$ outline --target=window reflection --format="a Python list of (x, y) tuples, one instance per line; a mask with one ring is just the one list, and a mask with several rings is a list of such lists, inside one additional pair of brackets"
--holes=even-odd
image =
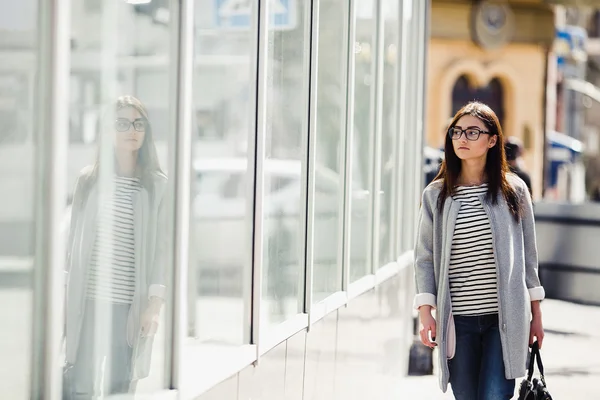
[(166, 265), (165, 202), (167, 179), (160, 166), (147, 111), (139, 100), (131, 96), (122, 96), (103, 119), (98, 144), (98, 156), (93, 164), (83, 169), (77, 180), (71, 204), (67, 267), (65, 348), (66, 352), (65, 393), (73, 398), (101, 393), (107, 395), (134, 391), (137, 381), (149, 375), (154, 340), (158, 327), (161, 309), (166, 297), (167, 277)]
[(354, 52), (355, 62), (354, 99), (354, 124), (352, 158), (353, 156), (352, 183), (350, 258), (350, 282), (355, 281), (371, 272), (371, 263), (369, 237), (371, 229), (370, 206), (372, 202), (372, 172), (374, 151), (372, 140), (373, 134), (374, 86), (376, 20), (374, 0), (366, 0), (355, 3), (355, 25)]
[[(191, 240), (189, 271), (188, 335), (193, 341), (210, 347), (221, 346), (231, 347), (249, 343), (250, 300), (252, 259), (253, 193), (252, 181), (254, 165), (249, 163), (248, 143), (254, 139), (254, 111), (252, 107), (255, 83), (255, 67), (253, 62), (256, 46), (252, 33), (256, 28), (252, 22), (256, 16), (256, 7), (251, 7), (246, 17), (236, 17), (237, 26), (232, 26), (217, 16), (226, 17), (213, 8), (216, 3), (210, 0), (197, 0), (195, 17), (196, 37), (193, 102), (195, 121), (193, 141), (192, 206), (190, 230)], [(194, 359), (190, 362), (201, 362), (207, 364), (207, 360)]]
[(317, 114), (315, 185), (313, 233), (313, 301), (321, 301), (329, 295), (341, 290), (342, 278), (341, 242), (343, 238), (340, 221), (343, 215), (344, 176), (343, 167), (345, 148), (345, 122), (346, 91), (345, 70), (347, 66), (347, 39), (346, 35), (348, 10), (347, 2), (342, 0), (322, 0), (319, 4), (319, 20)]
[(302, 311), (304, 279), (303, 253), (305, 248), (304, 221), (305, 208), (303, 207), (301, 174), (302, 166), (306, 161), (306, 120), (307, 88), (308, 78), (305, 47), (306, 40), (305, 19), (309, 17), (306, 2), (295, 2), (296, 9), (284, 14), (276, 7), (269, 8), (271, 13), (268, 34), (267, 114), (265, 147), (263, 201), (263, 237), (262, 292), (264, 324), (277, 324)]
[(167, 1), (152, 1), (152, 10), (121, 1), (105, 2), (72, 2), (72, 27), (69, 153), (68, 170), (69, 197), (66, 224), (68, 233), (66, 270), (64, 398), (91, 398), (126, 393), (145, 393), (163, 389), (168, 345), (165, 337), (171, 328), (165, 325), (171, 265), (172, 217), (172, 188), (167, 180), (168, 154), (174, 140), (169, 100), (171, 31), (164, 19), (156, 18), (156, 12), (169, 15)]
[(379, 248), (379, 258), (377, 268), (393, 261), (394, 251), (392, 230), (393, 222), (392, 206), (394, 207), (396, 173), (395, 168), (397, 126), (397, 111), (398, 107), (397, 94), (398, 71), (397, 52), (399, 44), (399, 18), (398, 2), (394, 0), (384, 0), (382, 4), (384, 19), (383, 55), (379, 62), (384, 62), (383, 75), (383, 99), (379, 108), (382, 120), (381, 159), (380, 169), (381, 179), (381, 185), (379, 195), (381, 197), (379, 217), (379, 239), (377, 244)]
[(38, 11), (29, 1), (0, 2), (0, 64), (3, 68), (0, 72), (0, 185), (2, 192), (0, 199), (0, 304), (0, 320), (2, 324), (0, 338), (0, 391), (3, 398), (18, 399), (30, 398), (32, 328), (33, 324), (33, 300), (32, 269), (35, 244), (35, 226), (36, 190), (36, 171), (38, 156), (33, 133), (36, 120), (35, 104), (38, 96), (36, 81), (37, 50), (35, 46), (37, 33), (36, 23)]

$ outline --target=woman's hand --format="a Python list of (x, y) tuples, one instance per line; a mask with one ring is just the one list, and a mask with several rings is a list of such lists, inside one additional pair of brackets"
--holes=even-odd
[(530, 326), (530, 330), (529, 345), (531, 346), (534, 342), (534, 338), (537, 339), (540, 349), (542, 348), (542, 344), (544, 337), (544, 331), (542, 321), (542, 316), (541, 309), (539, 301), (531, 301), (532, 314), (532, 318)]
[[(436, 337), (436, 322), (434, 318), (431, 313), (431, 306), (424, 305), (419, 308), (419, 316), (421, 324), (420, 334), (421, 342), (425, 345), (433, 349), (437, 344), (433, 342)], [(431, 334), (431, 341), (429, 334)]]
[(158, 327), (160, 311), (162, 304), (162, 300), (155, 297), (153, 297), (149, 302), (147, 307), (141, 316), (140, 327), (142, 336), (146, 337), (155, 335), (157, 331)]

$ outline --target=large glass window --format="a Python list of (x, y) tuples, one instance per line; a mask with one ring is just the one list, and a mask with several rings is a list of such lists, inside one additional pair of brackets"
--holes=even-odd
[(253, 98), (255, 91), (255, 68), (253, 60), (257, 48), (253, 33), (256, 9), (252, 10), (243, 24), (232, 25), (236, 14), (209, 12), (215, 1), (197, 0), (195, 22), (197, 31), (194, 72), (194, 97), (195, 125), (193, 140), (192, 209), (189, 274), (188, 335), (202, 342), (217, 345), (240, 345), (249, 341), (249, 297), (251, 286), (253, 213), (252, 209), (254, 165), (249, 157), (249, 143), (254, 140), (254, 115)]
[(0, 185), (2, 192), (0, 199), (0, 305), (0, 319), (2, 325), (0, 336), (0, 390), (3, 398), (18, 399), (30, 399), (32, 323), (33, 300), (32, 267), (35, 241), (34, 216), (36, 194), (35, 175), (38, 156), (33, 136), (35, 117), (33, 106), (37, 99), (36, 74), (37, 53), (36, 44), (36, 27), (37, 13), (34, 1), (0, 2), (0, 115)]
[(375, 41), (377, 28), (376, 23), (376, 2), (372, 0), (354, 1), (355, 8), (354, 69), (355, 78), (354, 83), (354, 112), (353, 127), (354, 125), (352, 155), (353, 161), (351, 185), (352, 190), (350, 240), (350, 282), (354, 281), (370, 273), (371, 269), (370, 243), (371, 239), (371, 218), (373, 163), (374, 150), (373, 146), (374, 132), (374, 101), (375, 79), (376, 53)]
[(395, 186), (396, 178), (395, 161), (397, 144), (398, 98), (398, 72), (399, 20), (399, 5), (397, 0), (383, 0), (384, 32), (383, 41), (383, 53), (380, 60), (383, 64), (383, 86), (382, 101), (379, 107), (379, 118), (382, 118), (381, 147), (381, 162), (379, 167), (381, 187), (379, 193), (380, 198), (379, 223), (379, 240), (377, 244), (379, 251), (377, 267), (383, 266), (392, 261), (394, 256), (393, 245), (393, 228), (395, 221), (392, 211), (395, 203)]
[(319, 301), (341, 289), (342, 275), (341, 243), (343, 239), (342, 223), (343, 213), (344, 178), (345, 128), (347, 51), (348, 2), (343, 0), (321, 0), (319, 4), (319, 30), (317, 78), (317, 115), (315, 169), (315, 176), (313, 260), (313, 301)]
[(146, 393), (162, 389), (168, 372), (164, 367), (171, 347), (166, 339), (171, 326), (166, 326), (172, 261), (172, 173), (169, 169), (174, 140), (171, 95), (175, 60), (170, 49), (172, 30), (169, 21), (173, 21), (167, 1), (155, 1), (136, 5), (132, 2), (116, 1), (97, 2), (94, 7), (84, 6), (84, 2), (74, 1), (72, 11), (72, 31), (70, 137), (68, 168), (69, 198), (65, 218), (69, 227), (66, 292), (65, 371), (65, 391), (71, 395), (91, 397), (131, 392)]
[(267, 63), (268, 67), (266, 104), (267, 110), (264, 169), (264, 186), (262, 191), (263, 211), (263, 278), (262, 289), (264, 323), (275, 324), (302, 311), (304, 292), (304, 268), (303, 255), (305, 247), (305, 208), (303, 172), (306, 163), (307, 111), (308, 53), (305, 49), (308, 40), (305, 27), (309, 2), (288, 2), (296, 7), (293, 11), (277, 6), (278, 2), (271, 2), (269, 9)]

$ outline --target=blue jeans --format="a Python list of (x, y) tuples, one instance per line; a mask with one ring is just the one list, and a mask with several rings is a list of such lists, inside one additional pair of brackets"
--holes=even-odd
[(130, 308), (130, 304), (116, 304), (87, 299), (76, 362), (72, 366), (70, 378), (65, 392), (66, 400), (92, 400), (100, 389), (104, 395), (128, 393), (130, 389), (132, 348), (127, 344), (127, 322)]
[(456, 350), (454, 358), (448, 361), (450, 373), (450, 382), (454, 396), (458, 400), (507, 400), (513, 398), (515, 387), (515, 379), (505, 379), (505, 373), (501, 341), (497, 314), (477, 316), (454, 316), (456, 332)]

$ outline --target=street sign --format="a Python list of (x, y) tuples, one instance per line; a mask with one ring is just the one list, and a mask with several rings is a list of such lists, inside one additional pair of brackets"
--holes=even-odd
[[(252, 20), (253, 4), (257, 0), (214, 0), (214, 9), (215, 25), (220, 29), (243, 30), (250, 29), (252, 25)], [(290, 30), (296, 27), (296, 0), (260, 0), (264, 2), (269, 1), (270, 24), (269, 28), (275, 30)]]
[(556, 29), (556, 33), (553, 50), (557, 57), (557, 62), (559, 69), (563, 70), (568, 63), (584, 63), (587, 59), (587, 54), (585, 50), (587, 39), (587, 32), (585, 29), (578, 26), (570, 26), (569, 25)]

